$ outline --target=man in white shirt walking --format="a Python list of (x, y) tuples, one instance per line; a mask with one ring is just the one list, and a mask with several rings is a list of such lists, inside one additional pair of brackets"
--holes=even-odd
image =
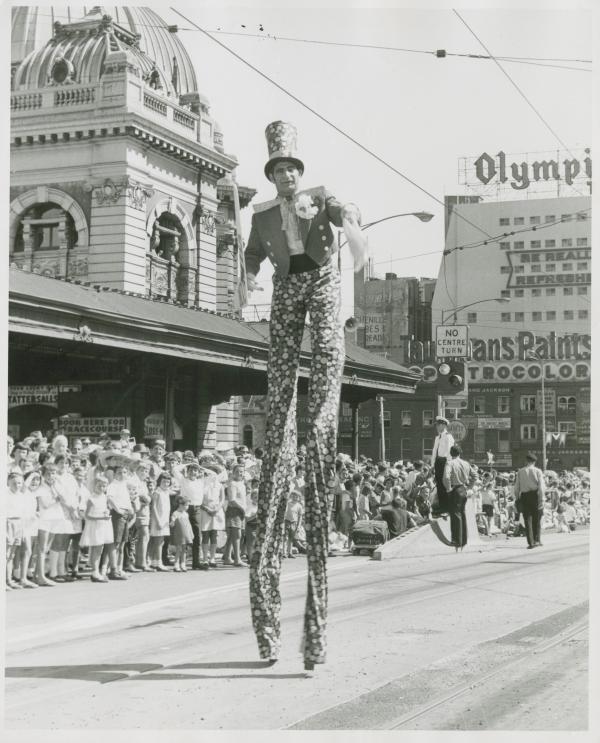
[(437, 434), (432, 453), (432, 463), (434, 467), (434, 475), (436, 484), (438, 504), (436, 508), (432, 509), (432, 516), (436, 517), (449, 512), (448, 494), (444, 482), (444, 473), (447, 461), (450, 454), (450, 448), (455, 444), (454, 439), (447, 429), (448, 427), (448, 421), (445, 417), (439, 416), (435, 419)]
[(527, 465), (518, 470), (515, 482), (515, 501), (524, 518), (529, 549), (542, 545), (540, 539), (540, 524), (544, 506), (545, 488), (544, 473), (536, 466), (537, 456), (530, 452), (526, 455)]

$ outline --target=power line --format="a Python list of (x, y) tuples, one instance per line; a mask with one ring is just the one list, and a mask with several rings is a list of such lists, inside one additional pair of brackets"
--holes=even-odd
[[(446, 206), (444, 202), (396, 168), (387, 161), (368, 148), (295, 95), (289, 90), (278, 83), (229, 47), (214, 37), (194, 22), (172, 7), (172, 11), (194, 25), (198, 30), (241, 62), (310, 112), (322, 121), (386, 167), (445, 208)], [(486, 231), (463, 216), (458, 216), (487, 237), (490, 237)]]
[(484, 43), (475, 32), (461, 16), (456, 9), (452, 9), (455, 14), (485, 50), (501, 71), (507, 78), (517, 91), (546, 127), (566, 151), (575, 159), (569, 148), (563, 141), (546, 120), (543, 116), (526, 95), (493, 55)]

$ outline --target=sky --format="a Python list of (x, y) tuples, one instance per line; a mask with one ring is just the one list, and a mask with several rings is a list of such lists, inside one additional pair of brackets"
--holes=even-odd
[[(358, 203), (365, 223), (398, 213), (428, 210), (435, 219), (425, 224), (412, 217), (395, 219), (369, 229), (368, 235), (377, 275), (392, 271), (403, 276), (437, 276), (444, 241), (442, 205), (444, 195), (466, 193), (458, 178), (458, 158), (502, 150), (507, 153), (551, 151), (561, 147), (558, 138), (570, 148), (591, 146), (592, 75), (587, 72), (528, 64), (501, 62), (503, 68), (549, 125), (545, 126), (494, 61), (455, 57), (438, 58), (430, 54), (323, 45), (285, 41), (281, 37), (393, 47), (423, 51), (445, 50), (449, 53), (486, 54), (482, 41), (492, 55), (550, 59), (591, 59), (593, 44), (591, 14), (585, 7), (522, 9), (498, 2), (496, 8), (473, 7), (457, 10), (480, 40), (479, 42), (449, 7), (425, 8), (258, 7), (257, 2), (244, 7), (216, 7), (203, 3), (173, 5), (189, 22), (163, 5), (152, 5), (166, 21), (176, 23), (196, 68), (200, 89), (211, 101), (211, 113), (223, 128), (226, 151), (238, 157), (237, 182), (257, 189), (255, 203), (272, 198), (275, 191), (262, 172), (268, 154), (263, 130), (270, 121), (281, 119), (295, 123), (299, 131), (299, 153), (306, 166), (302, 187), (324, 185), (341, 200)], [(216, 38), (430, 194), (425, 193), (354, 144), (199, 31), (193, 29), (192, 21), (208, 31), (256, 34), (261, 38), (214, 32)], [(348, 254), (344, 253), (344, 313), (352, 315), (352, 265)], [(271, 269), (265, 262), (259, 276), (265, 292), (252, 294), (250, 302), (269, 302)], [(585, 63), (544, 61), (546, 65), (591, 68)], [(247, 240), (251, 211), (245, 209), (243, 223)]]

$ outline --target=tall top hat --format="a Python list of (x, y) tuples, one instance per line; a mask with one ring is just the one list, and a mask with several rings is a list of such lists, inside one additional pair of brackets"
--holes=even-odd
[(304, 171), (304, 163), (296, 156), (297, 150), (297, 129), (293, 124), (281, 121), (276, 121), (271, 123), (266, 127), (265, 134), (267, 142), (269, 157), (264, 169), (266, 177), (269, 178), (272, 169), (276, 163), (282, 160), (288, 160), (294, 163), (302, 175)]

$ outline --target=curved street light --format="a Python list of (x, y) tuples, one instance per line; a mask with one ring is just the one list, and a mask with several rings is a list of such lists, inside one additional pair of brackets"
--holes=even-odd
[[(408, 216), (413, 216), (423, 222), (428, 222), (435, 216), (431, 213), (420, 211), (422, 212), (416, 212), (402, 213), (388, 216), (360, 226), (361, 231), (365, 231), (371, 227), (386, 221), (397, 218)], [(342, 243), (341, 240), (341, 232), (338, 232), (338, 248), (340, 248), (347, 244), (347, 240)]]
[(452, 317), (456, 318), (457, 313), (463, 310), (468, 308), (482, 303), (491, 302), (506, 303), (510, 301), (507, 297), (500, 297), (496, 298), (492, 298), (484, 299), (469, 303), (455, 309), (451, 311), (451, 314), (445, 319), (445, 309), (440, 310), (442, 315), (441, 324), (444, 325), (446, 321)]

